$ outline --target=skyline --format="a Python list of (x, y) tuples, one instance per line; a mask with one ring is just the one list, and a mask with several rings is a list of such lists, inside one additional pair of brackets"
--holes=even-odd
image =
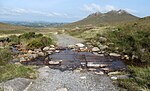
[(150, 16), (150, 12), (149, 10), (150, 6), (150, 1), (146, 0), (141, 1), (131, 0), (75, 0), (77, 1), (71, 0), (54, 0), (56, 1), (46, 0), (23, 0), (1, 0), (0, 3), (0, 21), (36, 21), (55, 22), (74, 22), (82, 19), (86, 17), (90, 14), (96, 12), (100, 12), (104, 13), (113, 10), (117, 10), (121, 9), (125, 10), (130, 13), (136, 16), (141, 17)]

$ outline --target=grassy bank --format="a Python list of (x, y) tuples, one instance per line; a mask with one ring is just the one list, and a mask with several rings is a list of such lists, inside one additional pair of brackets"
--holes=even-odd
[(20, 77), (31, 78), (35, 78), (35, 75), (36, 71), (31, 68), (33, 67), (30, 67), (26, 66), (26, 67), (22, 65), (18, 65), (12, 64), (11, 65), (10, 60), (12, 60), (12, 55), (11, 51), (7, 48), (3, 49), (0, 49), (0, 82), (9, 80), (15, 78)]

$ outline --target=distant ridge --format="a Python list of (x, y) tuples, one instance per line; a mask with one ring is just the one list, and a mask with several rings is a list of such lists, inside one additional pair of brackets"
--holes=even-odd
[(97, 12), (92, 14), (91, 14), (87, 17), (82, 20), (72, 23), (71, 23), (65, 26), (76, 26), (91, 25), (97, 26), (101, 25), (112, 24), (122, 23), (132, 21), (139, 19), (139, 17), (133, 15), (124, 10), (117, 10), (119, 11), (115, 10), (111, 10), (113, 11), (110, 11), (106, 13)]

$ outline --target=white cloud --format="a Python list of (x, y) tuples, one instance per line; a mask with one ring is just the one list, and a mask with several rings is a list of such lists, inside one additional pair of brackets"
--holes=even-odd
[(18, 16), (27, 14), (38, 15), (49, 17), (57, 17), (70, 18), (68, 14), (64, 13), (52, 12), (47, 12), (34, 10), (29, 9), (31, 10), (28, 9), (16, 8), (9, 9), (11, 8), (0, 8), (0, 13), (1, 11), (0, 16)]
[(98, 5), (94, 3), (88, 5), (86, 4), (85, 3), (83, 10), (87, 12), (94, 12), (102, 10), (100, 9), (102, 8)]
[(117, 10), (117, 8), (111, 5), (107, 5), (103, 8), (106, 10), (103, 11), (106, 11)]
[(123, 10), (125, 10), (130, 13), (137, 13), (139, 11), (135, 10), (126, 8)]
[(119, 8), (112, 5), (109, 5), (101, 6), (97, 4), (93, 3), (89, 4), (87, 4), (83, 5), (82, 9), (80, 10), (85, 11), (88, 13), (99, 12), (97, 11), (103, 12), (107, 12), (113, 10), (117, 10), (121, 9), (125, 10), (130, 13), (137, 13), (137, 11), (132, 9), (124, 8)]

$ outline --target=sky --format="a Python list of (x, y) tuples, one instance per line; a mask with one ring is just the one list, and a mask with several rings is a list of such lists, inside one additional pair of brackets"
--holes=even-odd
[(96, 12), (102, 12), (104, 13), (113, 10), (117, 10), (121, 9), (125, 10), (130, 13), (139, 17), (141, 17), (150, 16), (150, 0), (0, 0), (0, 21), (37, 21), (56, 22), (74, 22), (82, 19), (86, 17), (90, 14)]

